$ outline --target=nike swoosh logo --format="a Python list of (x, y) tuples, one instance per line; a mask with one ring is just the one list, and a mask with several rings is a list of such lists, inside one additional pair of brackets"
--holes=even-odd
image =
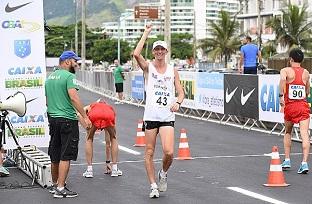
[(26, 104), (31, 102), (37, 99), (37, 97), (26, 101)]
[(244, 105), (245, 105), (245, 104), (253, 92), (254, 92), (255, 88), (252, 90), (244, 96), (243, 90), (242, 88), (241, 97), (241, 104)]
[(238, 87), (237, 87), (230, 93), (228, 93), (228, 88), (226, 89), (226, 93), (225, 97), (226, 103), (230, 103), (229, 102), (232, 98), (236, 91)]
[(29, 2), (27, 3), (13, 7), (10, 7), (8, 2), (8, 4), (7, 4), (5, 8), (5, 12), (9, 13), (14, 11), (27, 5), (33, 2)]

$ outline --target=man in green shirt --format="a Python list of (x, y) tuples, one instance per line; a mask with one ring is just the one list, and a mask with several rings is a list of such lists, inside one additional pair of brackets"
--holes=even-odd
[(48, 152), (51, 160), (51, 172), (53, 185), (49, 187), (50, 192), (54, 194), (54, 198), (75, 197), (79, 195), (75, 192), (71, 191), (65, 187), (65, 183), (70, 167), (70, 160), (77, 160), (78, 151), (79, 133), (78, 120), (76, 110), (80, 113), (87, 125), (87, 129), (91, 127), (91, 123), (83, 108), (83, 106), (78, 95), (77, 90), (79, 89), (76, 81), (75, 72), (79, 67), (76, 61), (81, 59), (72, 51), (64, 51), (59, 59), (59, 67), (48, 76), (45, 85), (45, 91), (47, 103), (47, 109), (49, 124), (50, 140)]
[(114, 63), (116, 67), (113, 72), (115, 83), (116, 93), (118, 94), (118, 98), (120, 100), (114, 103), (116, 104), (121, 104), (123, 99), (123, 86), (124, 76), (122, 72), (124, 71), (122, 67), (119, 65), (119, 61), (116, 59), (115, 58)]

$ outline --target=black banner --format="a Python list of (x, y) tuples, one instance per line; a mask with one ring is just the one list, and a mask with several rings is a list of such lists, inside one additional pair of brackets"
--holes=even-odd
[(259, 119), (258, 96), (258, 75), (231, 75), (225, 74), (224, 77), (224, 114), (234, 115), (238, 116), (251, 118), (255, 119)]

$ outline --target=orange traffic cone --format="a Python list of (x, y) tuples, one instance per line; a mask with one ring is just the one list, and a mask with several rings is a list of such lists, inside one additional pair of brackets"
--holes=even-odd
[(137, 134), (135, 144), (132, 146), (141, 147), (146, 146), (145, 137), (145, 133), (142, 129), (143, 125), (143, 121), (141, 120), (138, 121)]
[(190, 150), (188, 143), (188, 139), (186, 135), (186, 131), (183, 127), (183, 129), (181, 129), (180, 140), (178, 154), (178, 158), (176, 159), (183, 160), (194, 159), (191, 157)]
[(272, 149), (271, 157), (270, 170), (268, 174), (268, 177), (267, 184), (263, 184), (264, 186), (273, 187), (283, 187), (291, 185), (286, 183), (282, 169), (282, 168), (279, 155), (278, 148), (277, 146), (273, 146)]

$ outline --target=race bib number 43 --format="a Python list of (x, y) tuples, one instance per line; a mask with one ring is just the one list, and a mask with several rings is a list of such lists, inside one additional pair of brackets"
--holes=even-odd
[(153, 101), (155, 106), (163, 108), (168, 106), (170, 103), (170, 93), (166, 92), (156, 91), (154, 96), (153, 97)]
[(305, 86), (301, 85), (289, 85), (289, 99), (297, 100), (302, 99), (304, 99), (306, 97)]

